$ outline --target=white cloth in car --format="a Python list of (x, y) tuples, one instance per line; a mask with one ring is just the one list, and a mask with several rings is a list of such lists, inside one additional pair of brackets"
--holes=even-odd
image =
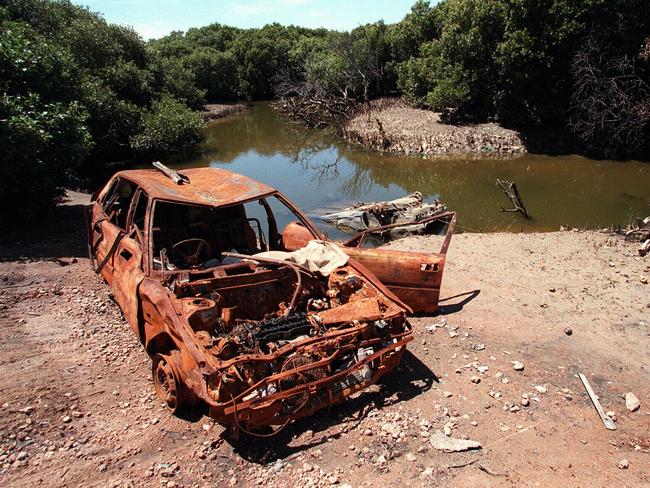
[(318, 272), (324, 276), (328, 276), (333, 271), (337, 268), (345, 265), (348, 261), (349, 257), (338, 245), (328, 241), (312, 240), (305, 246), (293, 252), (275, 251), (269, 251), (255, 254), (251, 256), (253, 258), (258, 257), (263, 258), (267, 258), (292, 262), (303, 266), (311, 271)]

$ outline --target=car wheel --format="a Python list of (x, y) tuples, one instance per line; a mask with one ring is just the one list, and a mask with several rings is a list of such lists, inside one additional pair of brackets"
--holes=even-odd
[(165, 403), (170, 411), (175, 414), (179, 412), (183, 406), (182, 391), (182, 384), (174, 367), (173, 361), (171, 355), (161, 354), (156, 354), (153, 359), (153, 379), (157, 396), (161, 402)]

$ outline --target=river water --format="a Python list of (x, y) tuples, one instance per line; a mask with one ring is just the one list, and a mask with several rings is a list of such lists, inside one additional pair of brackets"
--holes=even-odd
[[(205, 141), (190, 152), (180, 153), (166, 161), (175, 168), (212, 165), (247, 175), (277, 188), (290, 198), (327, 231), (327, 226), (315, 218), (320, 214), (349, 206), (354, 203), (393, 199), (420, 190), (426, 199), (440, 197), (451, 210), (457, 210), (459, 223), (465, 229), (479, 231), (550, 231), (565, 227), (593, 228), (629, 224), (634, 218), (650, 215), (650, 163), (598, 161), (578, 156), (552, 156), (528, 154), (512, 158), (480, 158), (459, 156), (430, 159), (374, 152), (342, 140), (327, 132), (298, 128), (278, 117), (267, 103), (257, 103), (249, 111), (213, 123), (205, 129)], [(497, 178), (515, 181), (532, 218), (526, 221), (519, 214), (502, 212), (501, 207), (511, 207), (510, 203), (495, 183)]]

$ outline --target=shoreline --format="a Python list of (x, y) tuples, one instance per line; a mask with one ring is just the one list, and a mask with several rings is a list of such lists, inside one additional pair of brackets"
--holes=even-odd
[(475, 155), (483, 155), (516, 156), (527, 152), (524, 141), (519, 132), (511, 129), (506, 129), (495, 123), (487, 123), (460, 125), (445, 124), (441, 122), (439, 113), (411, 107), (401, 99), (390, 99), (384, 98), (371, 101), (368, 109), (362, 109), (341, 124), (341, 132), (344, 139), (373, 150), (411, 155), (416, 154), (428, 156), (470, 154)]
[(211, 122), (217, 120), (246, 111), (248, 108), (247, 104), (239, 102), (229, 104), (205, 104), (201, 112), (204, 122), (209, 124)]

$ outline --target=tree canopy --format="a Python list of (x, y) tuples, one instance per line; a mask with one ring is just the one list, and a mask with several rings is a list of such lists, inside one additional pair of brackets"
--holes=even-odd
[(0, 144), (0, 203), (4, 209), (20, 194), (39, 209), (53, 201), (64, 185), (79, 184), (113, 163), (176, 150), (198, 141), (202, 123), (196, 110), (211, 101), (272, 99), (279, 84), (298, 83), (345, 100), (365, 101), (380, 96), (401, 96), (414, 105), (439, 111), (451, 122), (496, 120), (508, 125), (535, 126), (550, 124), (572, 131), (584, 148), (614, 157), (647, 153), (650, 136), (650, 3), (646, 0), (444, 0), (436, 4), (417, 0), (405, 18), (395, 24), (371, 23), (346, 32), (270, 24), (258, 29), (243, 29), (217, 24), (175, 33), (147, 43), (131, 28), (109, 24), (98, 14), (64, 0), (6, 0), (0, 8)]

